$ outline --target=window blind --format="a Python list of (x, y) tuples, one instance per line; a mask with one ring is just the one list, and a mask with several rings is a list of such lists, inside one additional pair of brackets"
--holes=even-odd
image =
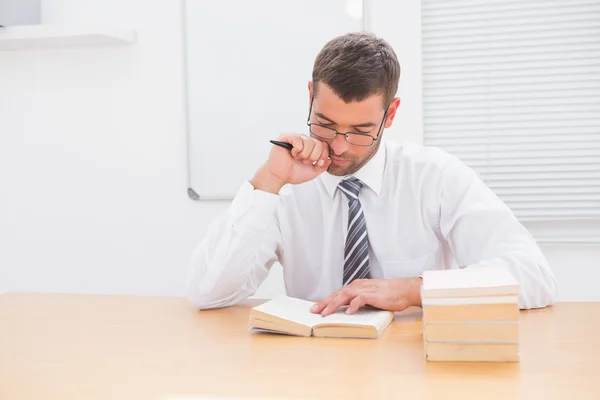
[(424, 144), (441, 148), (457, 156), (476, 171), (483, 180), (513, 211), (520, 220), (600, 219), (600, 0), (546, 1), (521, 0), (517, 1), (497, 0), (422, 0), (422, 35)]

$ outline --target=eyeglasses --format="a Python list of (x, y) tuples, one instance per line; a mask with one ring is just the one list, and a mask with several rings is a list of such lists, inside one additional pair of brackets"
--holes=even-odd
[(385, 110), (384, 116), (375, 137), (368, 134), (355, 132), (349, 132), (345, 133), (339, 132), (331, 127), (316, 123), (311, 122), (310, 119), (314, 97), (311, 100), (307, 122), (310, 133), (323, 139), (330, 140), (334, 140), (338, 134), (344, 136), (347, 142), (353, 145), (360, 146), (371, 146), (378, 137), (383, 126), (383, 124), (386, 119), (389, 107)]

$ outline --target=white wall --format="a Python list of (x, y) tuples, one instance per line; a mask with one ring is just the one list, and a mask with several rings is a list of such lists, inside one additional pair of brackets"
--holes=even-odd
[(423, 122), (421, 60), (421, 29), (420, 22), (421, 18), (420, 1), (375, 0), (370, 2), (366, 12), (369, 29), (379, 36), (386, 39), (394, 49), (401, 65), (401, 75), (398, 92), (401, 103), (392, 127), (385, 132), (387, 140), (405, 140), (417, 143), (423, 143)]
[(197, 204), (187, 197), (182, 80), (182, 59), (179, 3), (175, 1), (58, 0), (45, 2), (42, 15), (47, 23), (103, 24), (110, 23), (137, 30), (140, 38), (136, 46), (0, 53), (0, 289), (22, 291), (92, 292), (178, 295), (182, 293), (185, 269), (190, 253), (203, 234), (211, 217), (227, 205), (216, 203)]
[(5, 26), (10, 26), (32, 24), (40, 24), (40, 0), (0, 0), (0, 25)]
[[(194, 202), (187, 197), (186, 158), (182, 80), (182, 51), (179, 1), (170, 0), (46, 0), (41, 10), (44, 23), (111, 24), (137, 30), (139, 41), (134, 46), (0, 53), (0, 291), (33, 291), (180, 295), (183, 291), (185, 271), (190, 253), (204, 234), (212, 217), (227, 206), (226, 202)], [(400, 90), (403, 104), (390, 137), (401, 137), (420, 142), (422, 137), (420, 83), (420, 62), (418, 2), (393, 2), (382, 8), (383, 2), (374, 2), (371, 25), (375, 32), (385, 37), (397, 48), (403, 69)], [(600, 251), (597, 246), (549, 246), (543, 246), (561, 284), (561, 298), (570, 300), (591, 299), (600, 300), (600, 291), (596, 289)], [(260, 290), (259, 296), (282, 292), (281, 271), (277, 267)]]

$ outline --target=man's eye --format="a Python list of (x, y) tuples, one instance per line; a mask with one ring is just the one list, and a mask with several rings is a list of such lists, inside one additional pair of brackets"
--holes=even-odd
[(364, 131), (356, 130), (356, 131), (352, 133), (355, 133), (364, 135), (368, 135), (370, 131), (362, 132)]

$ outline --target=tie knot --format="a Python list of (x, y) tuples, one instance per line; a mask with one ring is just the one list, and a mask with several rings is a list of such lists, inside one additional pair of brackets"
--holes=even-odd
[(358, 199), (359, 193), (363, 186), (362, 182), (356, 178), (348, 178), (350, 179), (343, 180), (339, 183), (339, 187), (346, 196), (348, 200), (353, 200)]

